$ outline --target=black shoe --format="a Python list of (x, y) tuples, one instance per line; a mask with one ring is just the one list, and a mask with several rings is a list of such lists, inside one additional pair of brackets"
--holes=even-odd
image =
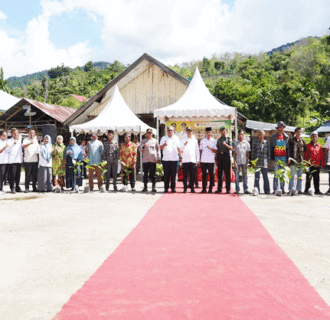
[(308, 191), (304, 191), (304, 194), (307, 195), (308, 195)]
[(194, 189), (191, 189), (191, 193), (196, 193)]
[(314, 193), (316, 194), (314, 195), (322, 195), (324, 194), (320, 191), (318, 191)]
[(16, 193), (15, 189), (11, 189), (11, 193), (13, 194), (17, 194)]
[(166, 189), (165, 188), (164, 193), (168, 193), (168, 190)]
[(222, 192), (221, 190), (218, 190), (214, 193), (219, 194), (223, 193)]
[(244, 194), (251, 194), (251, 191), (250, 193), (247, 189), (245, 192), (244, 190)]
[(183, 193), (187, 193), (187, 189), (185, 189), (184, 188)]
[(37, 188), (33, 188), (33, 191), (31, 192), (38, 192)]
[(176, 192), (175, 188), (173, 191), (172, 189), (172, 193), (176, 193)]
[(298, 191), (298, 195), (299, 193), (300, 195), (305, 193), (301, 192), (303, 191)]
[(227, 189), (226, 194), (230, 194), (230, 191), (228, 190)]
[(200, 192), (202, 193), (206, 193), (206, 190), (204, 189)]
[(142, 191), (143, 192), (147, 192), (148, 191), (146, 186), (145, 186)]
[(155, 193), (157, 192), (157, 190), (155, 186), (155, 184), (153, 184), (152, 188), (152, 192)]
[(114, 186), (114, 191), (117, 192), (118, 190), (116, 186)]
[(212, 189), (209, 189), (208, 193), (212, 194), (213, 193)]
[(330, 187), (329, 190), (324, 194), (329, 195), (330, 195)]
[(20, 187), (17, 187), (16, 190), (16, 192), (22, 192), (22, 191)]
[(29, 189), (27, 189), (23, 192), (25, 193), (29, 193)]

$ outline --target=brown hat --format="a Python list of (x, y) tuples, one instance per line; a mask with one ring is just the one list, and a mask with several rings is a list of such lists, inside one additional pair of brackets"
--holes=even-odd
[(193, 131), (191, 127), (189, 125), (186, 129), (186, 131)]

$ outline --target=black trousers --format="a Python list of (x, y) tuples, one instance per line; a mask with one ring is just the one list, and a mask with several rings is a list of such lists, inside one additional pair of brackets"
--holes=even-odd
[(143, 174), (144, 172), (143, 180), (145, 187), (147, 184), (150, 177), (150, 179), (153, 185), (156, 183), (156, 174), (155, 176), (156, 170), (156, 163), (148, 162), (144, 163), (143, 164)]
[(175, 182), (176, 177), (177, 167), (177, 161), (162, 161), (164, 170), (164, 187), (166, 192), (169, 188), (169, 179), (171, 179), (171, 190), (173, 191), (175, 190), (175, 186), (176, 180)]
[(210, 183), (209, 187), (210, 191), (213, 187), (214, 185), (214, 163), (201, 163), (202, 176), (203, 182), (202, 181), (203, 190), (206, 190), (207, 186), (207, 173), (209, 174), (210, 178)]
[(20, 187), (19, 186), (20, 182), (21, 168), (21, 163), (11, 163), (13, 164), (9, 164), (9, 179), (10, 189), (12, 190), (16, 189), (16, 191), (19, 191)]
[(188, 173), (190, 177), (189, 189), (194, 190), (194, 186), (196, 177), (196, 173), (197, 169), (196, 163), (190, 162), (188, 163), (184, 163), (182, 164), (183, 170), (183, 180), (184, 190), (187, 190), (188, 186)]
[(131, 188), (134, 188), (135, 186), (135, 169), (130, 169), (130, 173), (128, 174), (125, 173), (125, 171), (123, 171), (123, 184), (126, 186), (128, 183), (128, 178), (129, 176)]
[(310, 168), (310, 172), (312, 173), (307, 172), (306, 175), (306, 183), (305, 192), (309, 192), (308, 191), (311, 185), (311, 180), (313, 177), (315, 193), (320, 191), (319, 186), (320, 188), (320, 167), (316, 167), (312, 166)]
[(32, 176), (32, 182), (33, 190), (36, 190), (36, 187), (38, 175), (38, 162), (26, 162), (25, 164), (24, 162), (25, 172), (25, 189), (28, 190), (29, 188), (31, 178)]
[(0, 164), (0, 191), (4, 190), (3, 189), (3, 185), (5, 181), (5, 174), (7, 166), (7, 164)]
[(231, 166), (230, 155), (229, 153), (225, 153), (223, 154), (218, 154), (217, 160), (218, 172), (218, 190), (220, 191), (222, 190), (222, 186), (223, 178), (222, 180), (223, 174), (224, 173), (225, 174), (226, 182), (226, 191), (229, 192), (230, 190), (230, 170)]

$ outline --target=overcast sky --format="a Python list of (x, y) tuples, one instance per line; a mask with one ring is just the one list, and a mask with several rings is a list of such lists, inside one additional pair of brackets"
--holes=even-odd
[(330, 25), (330, 0), (161, 0), (64, 0), (60, 1), (42, 0), (0, 0), (0, 66), (4, 67), (5, 77), (25, 75), (54, 67), (63, 63), (71, 67), (81, 66), (90, 60), (112, 62), (116, 60), (126, 64), (132, 63), (145, 52), (166, 64), (175, 64), (227, 52), (259, 53), (308, 36), (322, 36), (328, 33)]

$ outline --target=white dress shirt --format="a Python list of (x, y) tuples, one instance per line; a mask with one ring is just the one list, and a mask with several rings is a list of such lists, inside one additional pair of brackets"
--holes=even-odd
[(9, 147), (7, 150), (8, 150), (8, 163), (11, 164), (18, 163), (22, 163), (23, 161), (23, 154), (22, 150), (21, 137), (19, 136), (18, 140), (14, 140), (16, 139), (12, 138), (8, 139), (8, 143)]
[[(1, 153), (0, 154), (0, 164), (8, 164), (8, 148), (7, 148)], [(6, 145), (7, 143), (8, 145), (8, 141), (7, 139), (5, 140), (0, 139), (0, 150), (2, 150)]]
[[(36, 138), (33, 139), (33, 141), (35, 142), (24, 149), (24, 162), (30, 163), (31, 162), (38, 162), (38, 155), (40, 151), (40, 147), (38, 142)], [(29, 138), (25, 138), (23, 141), (23, 146), (31, 143), (32, 140)]]
[(200, 145), (200, 150), (202, 151), (201, 160), (202, 163), (215, 163), (215, 153), (211, 151), (211, 150), (207, 148), (208, 146), (213, 149), (217, 150), (217, 145), (216, 147), (217, 142), (218, 141), (211, 137), (210, 139), (205, 138), (201, 140)]
[(324, 147), (327, 149), (328, 149), (328, 159), (325, 159), (325, 163), (327, 160), (327, 165), (330, 165), (330, 135), (327, 139), (326, 143)]
[(178, 161), (179, 159), (178, 147), (179, 149), (180, 147), (180, 141), (178, 137), (174, 135), (170, 138), (167, 135), (161, 138), (160, 145), (161, 146), (165, 143), (167, 143), (167, 145), (163, 150), (163, 156), (162, 160), (165, 161)]
[[(181, 141), (181, 145), (180, 149), (183, 151), (182, 156), (182, 163), (188, 163), (190, 162), (195, 163), (200, 161), (200, 155), (198, 143), (197, 139), (193, 137), (191, 138), (185, 137), (187, 138), (182, 139)], [(186, 145), (184, 143), (188, 142)]]

